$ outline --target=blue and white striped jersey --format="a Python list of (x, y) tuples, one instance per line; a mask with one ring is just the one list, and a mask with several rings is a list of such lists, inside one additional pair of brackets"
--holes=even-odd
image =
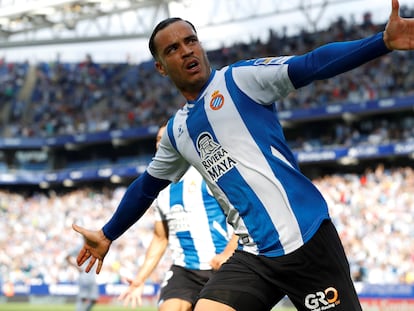
[(181, 180), (177, 183), (170, 184), (167, 188), (160, 192), (153, 204), (155, 211), (155, 217), (156, 221), (166, 221), (169, 229), (169, 247), (172, 252), (172, 256), (173, 264), (195, 270), (207, 270), (211, 269), (209, 262), (215, 255), (222, 252), (226, 246), (230, 238), (232, 232), (231, 228), (226, 221), (226, 216), (216, 200), (208, 190), (206, 183), (196, 169), (190, 167)]
[(227, 215), (228, 221), (232, 225), (239, 236), (239, 248), (251, 253), (274, 257), (289, 253), (297, 249), (312, 237), (323, 220), (329, 218), (327, 204), (318, 190), (300, 171), (296, 161), (285, 140), (284, 135), (275, 110), (275, 102), (295, 89), (288, 75), (289, 57), (276, 57), (242, 61), (217, 71), (213, 70), (209, 80), (197, 100), (188, 102), (169, 122), (166, 133), (162, 138), (158, 151), (147, 170), (155, 178), (178, 181), (190, 165), (194, 166), (202, 175)]

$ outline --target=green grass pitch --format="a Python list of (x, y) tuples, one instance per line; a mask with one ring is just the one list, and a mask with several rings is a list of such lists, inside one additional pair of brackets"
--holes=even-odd
[[(48, 305), (42, 304), (18, 303), (0, 303), (0, 311), (74, 311), (75, 309), (74, 304), (52, 304)], [(130, 310), (149, 311), (154, 311), (158, 310), (154, 307), (141, 307), (133, 309), (129, 307), (125, 307), (118, 305), (108, 304), (110, 305), (96, 304), (92, 310), (93, 311), (126, 311)], [(291, 308), (278, 308), (274, 311), (294, 311), (297, 309)]]
[[(0, 310), (3, 311), (75, 311), (75, 304), (52, 304), (48, 305), (42, 304), (18, 303), (5, 303), (0, 305)], [(130, 310), (149, 311), (155, 311), (158, 310), (154, 307), (142, 307), (133, 309), (129, 307), (125, 307), (118, 305), (108, 305), (96, 304), (92, 309), (92, 311), (126, 311)]]

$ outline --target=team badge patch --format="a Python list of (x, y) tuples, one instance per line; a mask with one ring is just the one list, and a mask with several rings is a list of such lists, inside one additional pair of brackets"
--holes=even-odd
[(223, 95), (218, 92), (220, 91), (215, 91), (212, 95), (212, 97), (210, 103), (210, 108), (213, 110), (218, 110), (223, 106), (224, 102), (224, 97)]

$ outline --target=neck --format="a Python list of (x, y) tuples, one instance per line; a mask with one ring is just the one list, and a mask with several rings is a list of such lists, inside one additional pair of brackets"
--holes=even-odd
[(202, 79), (195, 81), (191, 84), (188, 84), (185, 86), (178, 87), (178, 88), (183, 96), (189, 101), (196, 100), (199, 96), (201, 92), (209, 82), (212, 70), (210, 68), (208, 76)]

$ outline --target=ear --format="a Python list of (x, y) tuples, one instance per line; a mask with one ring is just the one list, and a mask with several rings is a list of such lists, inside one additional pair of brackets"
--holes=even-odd
[(155, 64), (156, 70), (163, 76), (167, 76), (167, 74), (165, 70), (163, 65), (158, 61), (156, 61)]

